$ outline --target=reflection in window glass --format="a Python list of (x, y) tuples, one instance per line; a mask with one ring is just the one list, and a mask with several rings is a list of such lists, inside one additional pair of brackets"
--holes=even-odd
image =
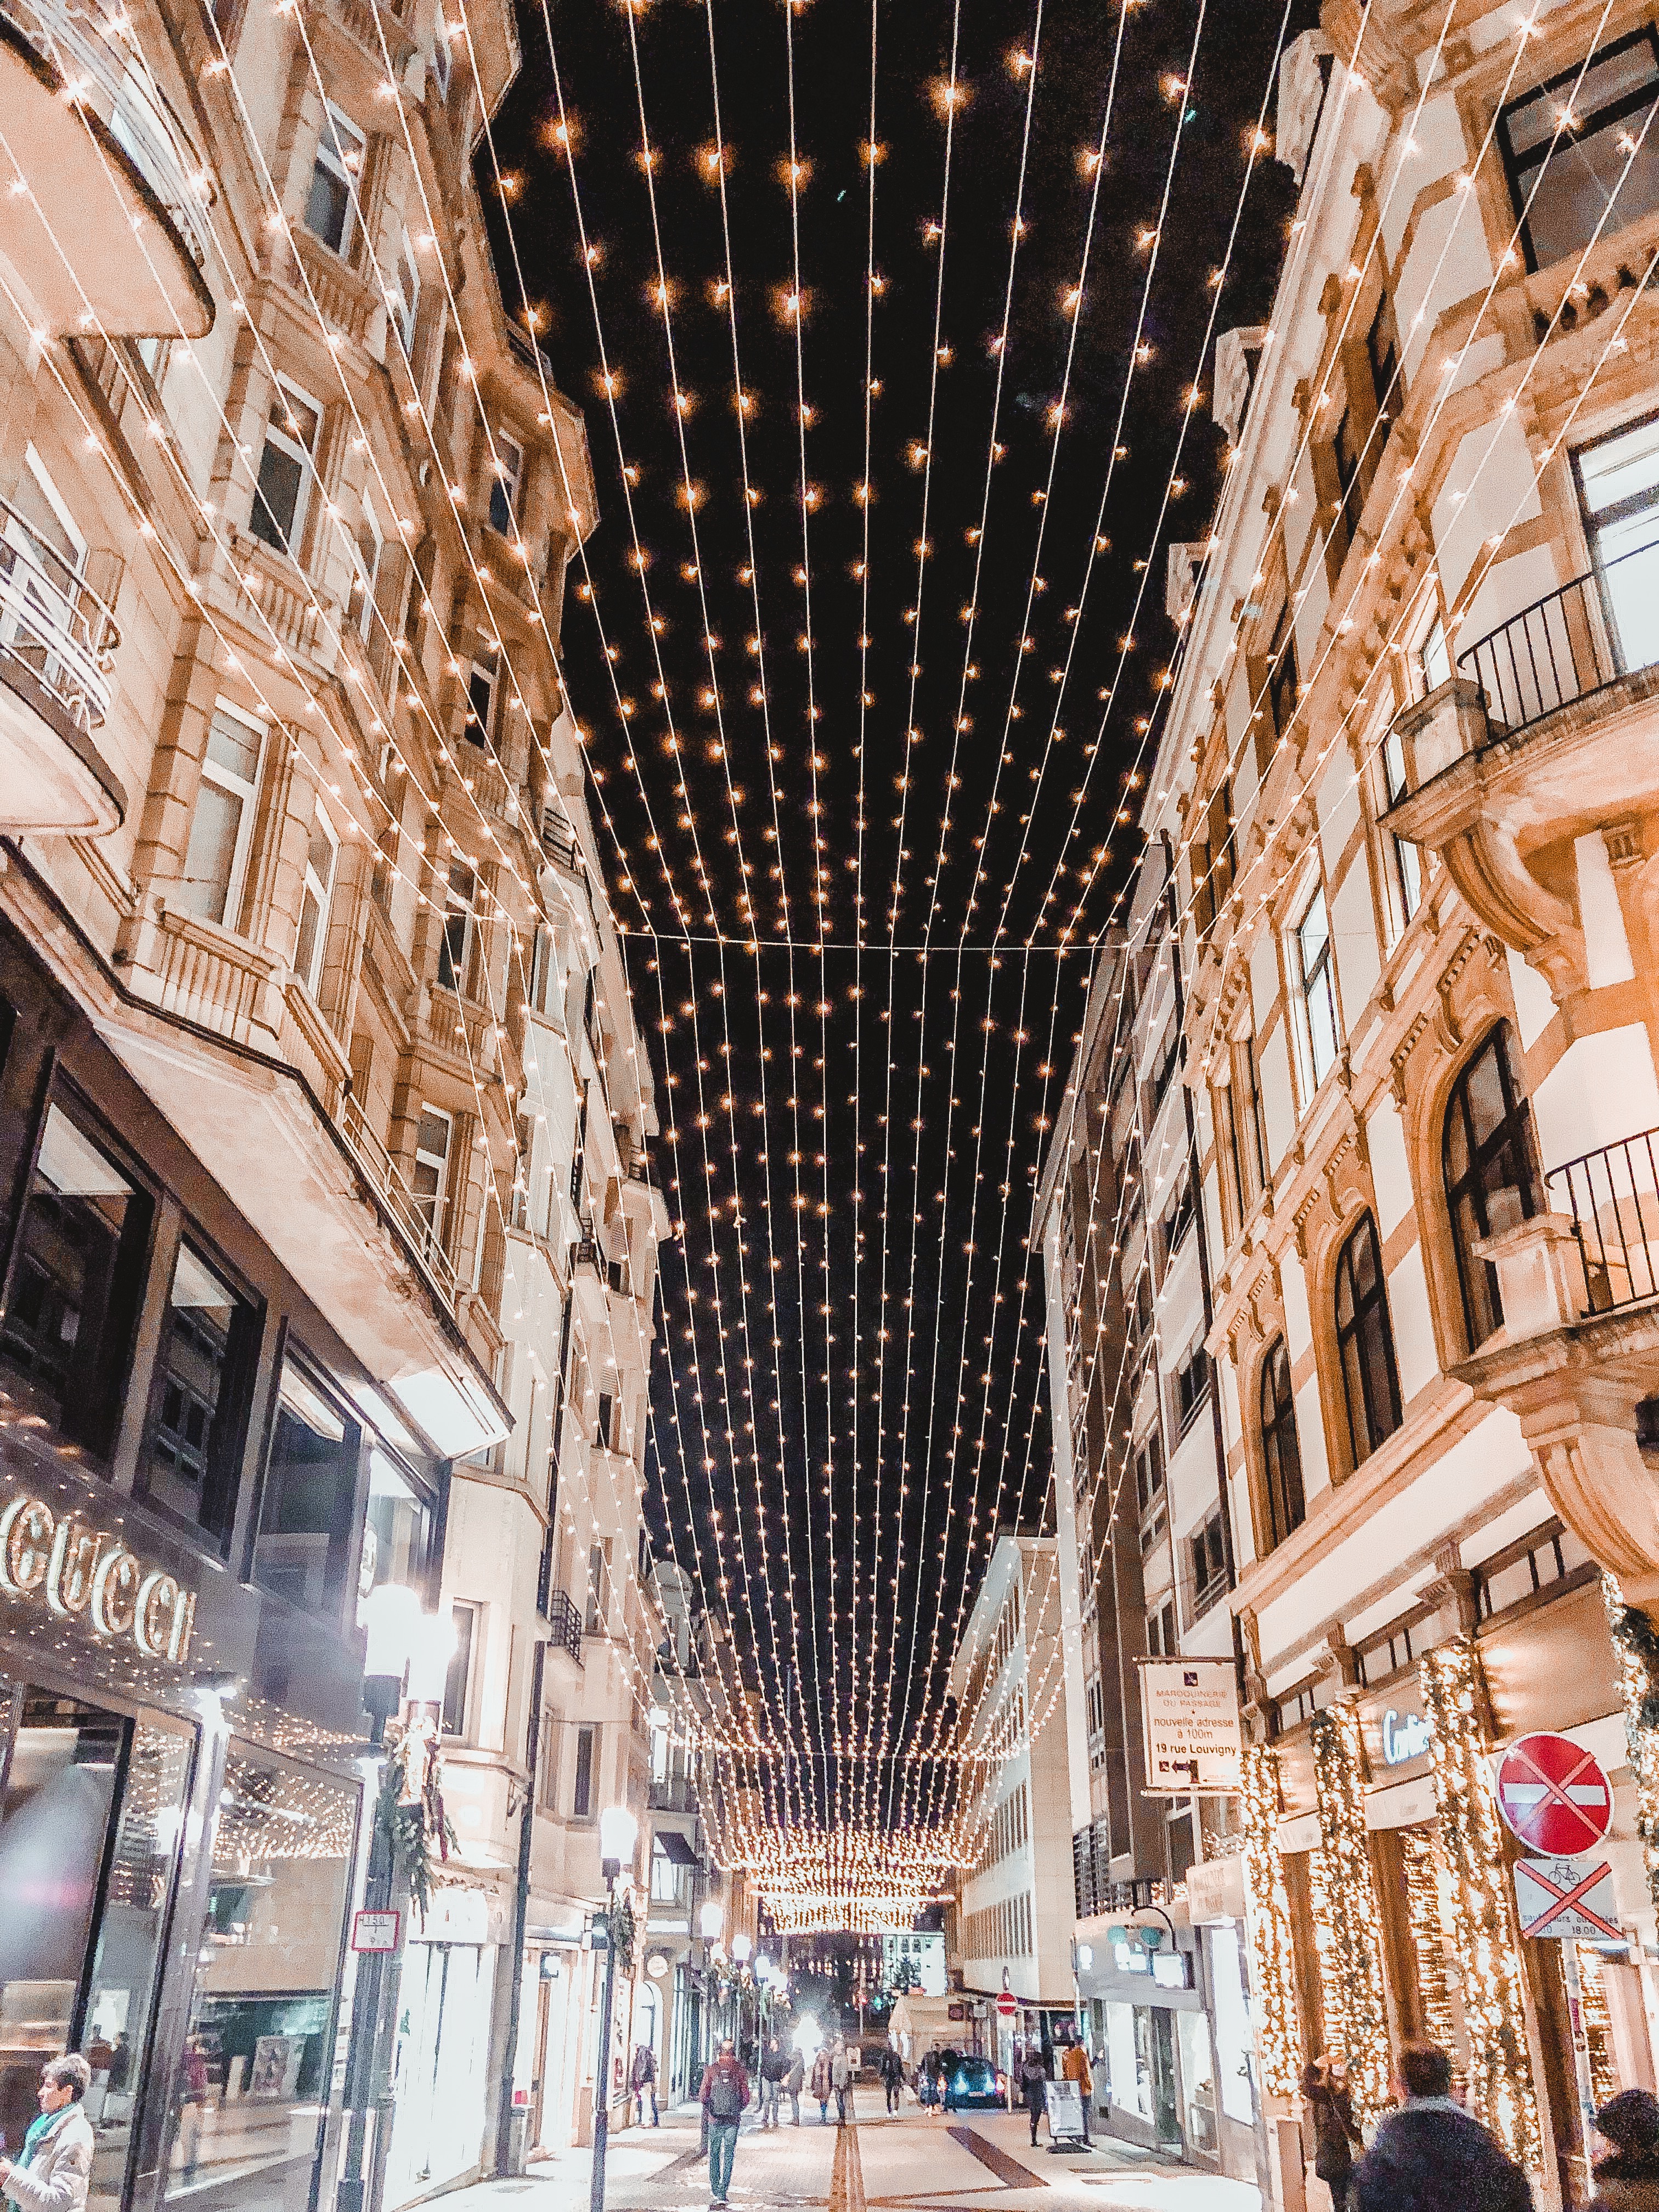
[(9, 2143), (19, 2144), (36, 2114), (40, 2067), (70, 2045), (73, 2032), (73, 2010), (93, 1928), (98, 1887), (128, 1725), (118, 1717), (46, 1691), (0, 1687), (0, 1750), (10, 1711), (21, 1704), (0, 1808), (0, 2124)]
[(159, 1394), (148, 1459), (146, 1486), (149, 1494), (215, 1534), (223, 1534), (231, 1522), (258, 1317), (188, 1243), (183, 1243), (175, 1265), (160, 1367)]
[(1588, 534), (1620, 668), (1638, 670), (1659, 659), (1659, 612), (1656, 612), (1656, 588), (1659, 586), (1659, 417), (1650, 416), (1578, 451), (1575, 457), (1586, 514)]
[(100, 1920), (81, 2045), (94, 2074), (84, 2106), (94, 2131), (94, 2154), (88, 2212), (117, 2212), (121, 2203), (141, 2066), (161, 1957), (162, 1931), (188, 1790), (192, 1736), (182, 1728), (146, 1719), (134, 1724), (103, 1912)]
[(253, 1580), (261, 1587), (310, 1612), (324, 1612), (342, 1593), (356, 1481), (359, 1431), (355, 1424), (343, 1420), (292, 1359), (284, 1360), (253, 1561)]
[(213, 2202), (235, 2205), (238, 2212), (305, 2212), (328, 2096), (334, 2003), (359, 1796), (358, 1790), (320, 1775), (280, 1768), (234, 1745), (229, 1752), (213, 1852), (208, 1913), (181, 2063), (171, 2098), (166, 2179), (167, 2198), (184, 2201), (218, 2185)]
[(50, 1106), (24, 1212), (13, 1290), (0, 1329), (0, 1378), (18, 1399), (61, 1435), (104, 1456), (112, 1441), (140, 1294), (152, 1213), (151, 1200), (118, 1169), (62, 1104)]
[(371, 1448), (369, 1493), (359, 1577), (359, 1606), (380, 1583), (392, 1582), (418, 1589), (425, 1575), (429, 1511), (425, 1501), (388, 1455), (376, 1445)]

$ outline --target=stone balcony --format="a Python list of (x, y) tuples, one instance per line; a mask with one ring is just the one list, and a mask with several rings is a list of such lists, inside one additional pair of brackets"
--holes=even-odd
[(126, 815), (126, 793), (101, 749), (100, 736), (112, 703), (111, 671), (120, 638), (112, 612), (80, 569), (72, 567), (15, 510), (0, 500), (0, 828), (11, 832), (51, 830), (99, 835), (118, 827)]

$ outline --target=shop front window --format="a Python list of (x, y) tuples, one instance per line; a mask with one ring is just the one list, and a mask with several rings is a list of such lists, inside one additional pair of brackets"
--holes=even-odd
[(359, 1606), (375, 1588), (386, 1582), (419, 1590), (423, 1586), (432, 1510), (412, 1480), (385, 1451), (376, 1445), (371, 1447), (369, 1492), (359, 1574)]
[(401, 1979), (394, 2082), (396, 2103), (385, 2200), (392, 2209), (422, 2199), (475, 2169), (485, 2118), (488, 2057), (496, 1952), (487, 1942), (489, 1914), (481, 1892), (448, 1890), (407, 1946)]
[(325, 1613), (338, 1599), (343, 1584), (357, 1480), (360, 1430), (340, 1414), (293, 1359), (285, 1358), (253, 1557), (254, 1583), (310, 1613)]
[(187, 1241), (179, 1246), (169, 1297), (144, 1481), (149, 1496), (221, 1539), (231, 1527), (259, 1331), (259, 1310), (232, 1289)]
[(212, 1856), (208, 1909), (181, 2059), (170, 2096), (165, 2178), (168, 2202), (198, 2197), (245, 2212), (304, 2212), (309, 2203), (329, 2093), (335, 2006), (360, 1795), (356, 1787), (232, 1747), (228, 1757)]
[(1216, 2157), (1219, 2153), (1219, 2133), (1213, 2059), (1208, 2020), (1204, 2012), (1182, 2010), (1174, 2014), (1178, 2041), (1187, 2149)]
[(112, 1158), (66, 1102), (50, 1104), (21, 1225), (13, 1285), (0, 1330), (0, 1383), (27, 1412), (40, 1416), (55, 1433), (106, 1458), (114, 1438), (143, 1279), (154, 1208), (150, 1197)]

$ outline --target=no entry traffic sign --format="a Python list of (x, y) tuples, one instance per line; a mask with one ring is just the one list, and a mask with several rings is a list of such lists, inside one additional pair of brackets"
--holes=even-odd
[(1587, 1862), (1583, 1859), (1542, 1858), (1516, 1862), (1514, 1869), (1518, 1918), (1522, 1936), (1575, 1942), (1626, 1942), (1625, 1931), (1620, 1927), (1611, 1866), (1605, 1861)]
[(1553, 1857), (1590, 1852), (1600, 1845), (1612, 1826), (1613, 1793), (1607, 1775), (1592, 1754), (1565, 1735), (1539, 1732), (1522, 1737), (1499, 1754), (1497, 1770), (1497, 1791), (1502, 1816), (1520, 1841), (1534, 1850)]
[(997, 2008), (1000, 2016), (1004, 2019), (1012, 2019), (1018, 2009), (1017, 2000), (1012, 1993), (1005, 1990), (999, 1996)]

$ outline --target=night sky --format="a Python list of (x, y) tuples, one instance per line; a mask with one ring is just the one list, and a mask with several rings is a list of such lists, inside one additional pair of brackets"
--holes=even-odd
[(845, 0), (565, 0), (520, 12), (524, 67), (477, 164), (510, 309), (529, 303), (560, 384), (586, 410), (601, 521), (569, 570), (563, 672), (592, 764), (610, 886), (663, 1112), (653, 1171), (684, 1234), (664, 1252), (648, 1504), (653, 1541), (726, 1607), (767, 1738), (794, 1747), (781, 1806), (795, 1820), (926, 1822), (949, 1802), (945, 1675), (994, 1531), (1052, 1520), (1040, 1252), (1028, 1249), (1035, 1180), (1081, 1014), (1090, 949), (1124, 887), (1172, 631), (1164, 615), (1165, 543), (1202, 538), (1214, 510), (1223, 443), (1206, 409), (1214, 333), (1266, 314), (1295, 196), (1288, 174), (1255, 144), (1280, 44), (1314, 20), (1311, 2), (1028, 5)]

